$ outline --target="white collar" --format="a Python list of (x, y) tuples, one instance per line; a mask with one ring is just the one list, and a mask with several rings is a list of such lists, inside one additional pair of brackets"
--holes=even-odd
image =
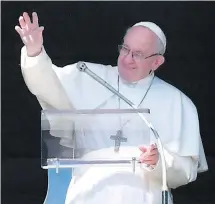
[(153, 72), (144, 78), (138, 81), (133, 82), (129, 82), (120, 77), (119, 73), (118, 72), (120, 83), (127, 86), (131, 88), (136, 88), (148, 85), (151, 81), (152, 79), (153, 81), (154, 76), (154, 72)]

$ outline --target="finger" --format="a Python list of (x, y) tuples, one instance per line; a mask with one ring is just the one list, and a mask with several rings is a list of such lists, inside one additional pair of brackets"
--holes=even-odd
[(42, 37), (44, 28), (42, 25), (40, 28), (39, 26), (39, 31), (40, 37)]
[(43, 32), (44, 28), (42, 25), (40, 28), (39, 26), (40, 32)]
[(34, 27), (38, 27), (39, 25), (38, 20), (38, 16), (36, 12), (33, 12), (32, 15), (33, 23)]
[(153, 155), (158, 154), (158, 152), (157, 148), (153, 149), (147, 153), (149, 154), (147, 155)]
[(158, 157), (155, 155), (147, 155), (149, 156), (145, 156), (143, 157), (144, 161), (147, 161), (154, 160)]
[(151, 146), (143, 147), (145, 148), (145, 152), (149, 152), (153, 150), (155, 148), (154, 144), (149, 145)]
[(149, 153), (143, 156), (145, 158), (153, 157), (157, 155), (157, 153)]
[(158, 157), (158, 153), (155, 151), (156, 152), (151, 152), (153, 153), (149, 152), (143, 153), (140, 157), (141, 159), (146, 160), (151, 160), (153, 158), (157, 158)]
[(144, 153), (140, 155), (139, 160), (142, 161), (148, 160), (149, 156), (147, 153)]
[(157, 147), (150, 147), (147, 152), (150, 154), (153, 153), (158, 152), (158, 151)]
[(151, 144), (150, 147), (151, 150), (155, 149), (156, 147), (157, 149), (157, 145), (155, 144)]
[(151, 163), (156, 163), (157, 159), (157, 156), (155, 155), (153, 156), (141, 157), (140, 161), (143, 163), (148, 163), (146, 164)]
[(143, 152), (145, 153), (147, 150), (147, 148), (143, 146), (140, 146), (139, 149)]
[(147, 153), (143, 155), (143, 158), (147, 160), (150, 160), (150, 158), (155, 157), (157, 158), (158, 156), (157, 152), (153, 153)]
[(28, 26), (28, 28), (31, 24), (31, 20), (27, 12), (25, 12), (23, 13), (23, 17), (25, 21), (25, 22)]
[(15, 29), (20, 36), (22, 36), (23, 33), (21, 28), (19, 26), (15, 26)]
[(142, 162), (146, 164), (149, 165), (155, 165), (155, 161), (153, 160), (149, 160)]
[(21, 28), (25, 28), (26, 26), (26, 24), (23, 17), (21, 15), (19, 18), (19, 21)]
[(153, 160), (152, 157), (140, 157), (139, 161), (142, 163), (145, 163)]

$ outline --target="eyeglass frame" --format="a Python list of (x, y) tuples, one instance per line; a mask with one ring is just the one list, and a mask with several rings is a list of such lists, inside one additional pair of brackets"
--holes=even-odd
[(145, 58), (143, 53), (142, 52), (143, 55), (142, 56), (140, 55), (138, 56), (137, 54), (136, 56), (140, 57), (140, 59), (135, 59), (134, 57), (134, 53), (136, 52), (136, 53), (140, 51), (134, 51), (132, 51), (129, 47), (128, 49), (125, 45), (121, 44), (123, 45), (118, 45), (118, 50), (120, 54), (122, 48), (126, 48), (128, 51), (128, 53), (123, 55), (126, 56), (131, 52), (132, 52), (132, 59), (139, 61), (143, 59), (144, 60), (151, 57), (158, 55), (162, 55), (161, 56), (163, 55), (159, 53), (155, 53), (150, 55), (146, 57)]

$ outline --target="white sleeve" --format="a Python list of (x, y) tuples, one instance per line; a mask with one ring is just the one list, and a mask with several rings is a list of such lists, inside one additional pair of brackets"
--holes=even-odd
[(24, 80), (30, 92), (35, 95), (43, 108), (46, 108), (46, 106), (58, 109), (69, 109), (73, 106), (72, 105), (69, 101), (68, 97), (67, 97), (63, 88), (54, 70), (55, 69), (62, 69), (52, 64), (52, 62), (50, 58), (47, 54), (43, 46), (42, 51), (38, 56), (34, 57), (28, 57), (25, 45), (21, 50), (21, 69)]
[[(166, 163), (167, 177), (167, 183), (168, 187), (173, 189), (183, 185), (185, 185), (192, 181), (196, 180), (197, 176), (198, 162), (197, 160), (191, 157), (180, 156), (175, 154), (171, 153), (164, 149), (164, 154)], [(144, 173), (148, 176), (153, 180), (154, 179), (159, 180), (157, 181), (162, 182), (162, 167), (161, 158), (159, 158), (159, 160), (157, 164), (154, 168), (144, 168)]]

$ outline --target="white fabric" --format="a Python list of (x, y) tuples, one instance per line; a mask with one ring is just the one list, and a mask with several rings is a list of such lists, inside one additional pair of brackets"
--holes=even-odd
[[(150, 121), (158, 132), (164, 145), (165, 157), (167, 168), (167, 179), (169, 188), (175, 188), (186, 184), (195, 180), (198, 172), (206, 171), (208, 168), (200, 135), (198, 115), (196, 108), (190, 99), (184, 94), (176, 88), (155, 76), (153, 84), (140, 108), (150, 108)], [(52, 108), (61, 109), (93, 109), (98, 107), (103, 108), (118, 108), (118, 100), (111, 92), (96, 82), (87, 75), (76, 70), (76, 63), (62, 68), (56, 67), (46, 53), (44, 49), (39, 56), (31, 58), (26, 56), (26, 50), (24, 46), (21, 56), (21, 66), (24, 79), (29, 89), (38, 99), (43, 109)], [(161, 162), (160, 160), (154, 169), (146, 168), (141, 165), (133, 175), (130, 167), (91, 167), (75, 169), (72, 180), (67, 192), (66, 204), (95, 204), (99, 203), (108, 204), (129, 204), (133, 202), (136, 204), (161, 204), (161, 189), (162, 185), (161, 170)], [(138, 106), (153, 76), (150, 76), (140, 81), (135, 85), (129, 86), (120, 80), (120, 92)], [(86, 63), (89, 68), (117, 89), (117, 67), (108, 66), (90, 63)], [(53, 130), (52, 134), (61, 138), (70, 138), (73, 142), (71, 124), (66, 124), (64, 119), (60, 120), (53, 120), (51, 126)], [(91, 158), (102, 156), (110, 157), (111, 152), (109, 147), (98, 152), (87, 152), (86, 157)], [(128, 146), (124, 145), (121, 153), (122, 157), (129, 153), (137, 155), (141, 152), (132, 145)], [(90, 145), (107, 145), (108, 140), (104, 137), (98, 137), (94, 134), (94, 142)], [(56, 125), (64, 127), (65, 132), (56, 135), (54, 129)], [(130, 141), (136, 144), (141, 142), (141, 137), (133, 135)], [(130, 108), (126, 103), (121, 102), (121, 108)], [(155, 142), (154, 137), (150, 135), (150, 144)]]
[(155, 33), (159, 38), (163, 44), (165, 50), (166, 48), (166, 37), (164, 33), (160, 27), (154, 23), (152, 22), (139, 22), (135, 24), (134, 23), (133, 27), (136, 26), (142, 26), (146, 27)]

